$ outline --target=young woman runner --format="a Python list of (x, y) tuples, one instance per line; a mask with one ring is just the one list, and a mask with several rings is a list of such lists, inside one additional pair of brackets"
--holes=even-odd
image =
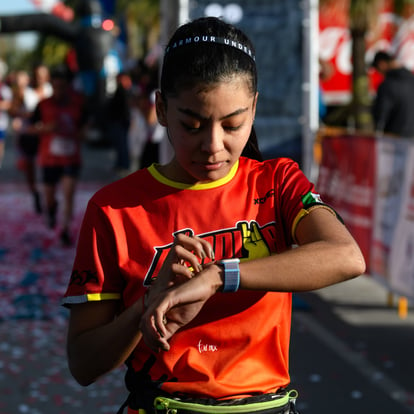
[(153, 164), (99, 190), (90, 201), (84, 218), (70, 282), (63, 303), (71, 308), (67, 349), (71, 372), (80, 384), (87, 385), (123, 363), (127, 364), (126, 384), (130, 394), (125, 404), (129, 414), (162, 412), (247, 413), (294, 413), (294, 393), (284, 390), (289, 384), (289, 348), (292, 292), (317, 289), (356, 277), (365, 271), (364, 259), (355, 241), (332, 209), (324, 204), (296, 163), (286, 158), (261, 161), (253, 128), (258, 96), (254, 47), (243, 32), (217, 18), (200, 18), (178, 28), (166, 47), (156, 105), (159, 122), (166, 128), (174, 153), (170, 162), (164, 165)]

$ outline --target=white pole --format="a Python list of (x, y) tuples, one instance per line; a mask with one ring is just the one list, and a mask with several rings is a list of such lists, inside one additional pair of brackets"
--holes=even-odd
[(319, 14), (319, 0), (304, 0), (303, 38), (304, 42), (303, 53), (303, 116), (302, 163), (302, 168), (305, 174), (313, 181), (315, 177), (313, 153), (314, 139), (319, 126), (319, 62), (318, 58), (319, 54), (319, 22), (318, 18)]
[(190, 13), (189, 10), (189, 0), (179, 0), (179, 13), (178, 20), (179, 26), (188, 22)]

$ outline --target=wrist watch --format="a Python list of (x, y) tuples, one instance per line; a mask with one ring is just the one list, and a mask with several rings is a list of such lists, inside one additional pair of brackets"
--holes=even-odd
[(240, 276), (239, 263), (240, 261), (237, 257), (232, 259), (225, 259), (217, 261), (216, 264), (222, 267), (224, 276), (224, 282), (222, 292), (235, 292), (238, 290), (240, 283)]

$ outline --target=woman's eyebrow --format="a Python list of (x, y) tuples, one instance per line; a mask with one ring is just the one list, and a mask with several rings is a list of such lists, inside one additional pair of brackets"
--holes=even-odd
[[(178, 108), (178, 111), (184, 114), (188, 115), (201, 121), (206, 121), (209, 119), (205, 117), (204, 117), (198, 113), (195, 112), (190, 109), (184, 108)], [(248, 109), (247, 107), (245, 108), (241, 108), (227, 115), (223, 116), (220, 120), (224, 120), (243, 113), (249, 110)]]

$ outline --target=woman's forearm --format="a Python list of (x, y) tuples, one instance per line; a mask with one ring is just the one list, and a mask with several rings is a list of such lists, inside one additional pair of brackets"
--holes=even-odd
[(241, 281), (241, 288), (277, 291), (305, 291), (318, 289), (356, 277), (365, 272), (365, 263), (364, 258), (356, 242), (344, 225), (329, 211), (323, 208), (319, 208), (313, 211), (300, 222), (297, 228), (296, 235), (299, 246), (280, 254), (255, 260), (240, 263)]
[[(91, 384), (104, 374), (118, 367), (126, 360), (142, 338), (142, 335), (139, 329), (139, 325), (143, 309), (141, 301), (139, 301), (127, 309), (114, 319), (93, 329), (86, 329), (82, 332), (74, 333), (69, 329), (67, 349), (68, 355), (69, 367), (73, 376), (80, 384), (85, 386)], [(77, 319), (76, 326), (80, 326), (78, 318), (82, 316), (80, 311), (78, 315), (72, 308), (72, 313), (71, 318)], [(99, 311), (99, 306), (95, 311)]]
[(321, 288), (353, 278), (362, 274), (365, 270), (364, 260), (358, 248), (352, 243), (335, 243), (320, 241), (300, 246), (284, 253), (241, 263), (240, 268), (241, 278), (240, 287), (241, 289), (280, 291), (307, 291)]

